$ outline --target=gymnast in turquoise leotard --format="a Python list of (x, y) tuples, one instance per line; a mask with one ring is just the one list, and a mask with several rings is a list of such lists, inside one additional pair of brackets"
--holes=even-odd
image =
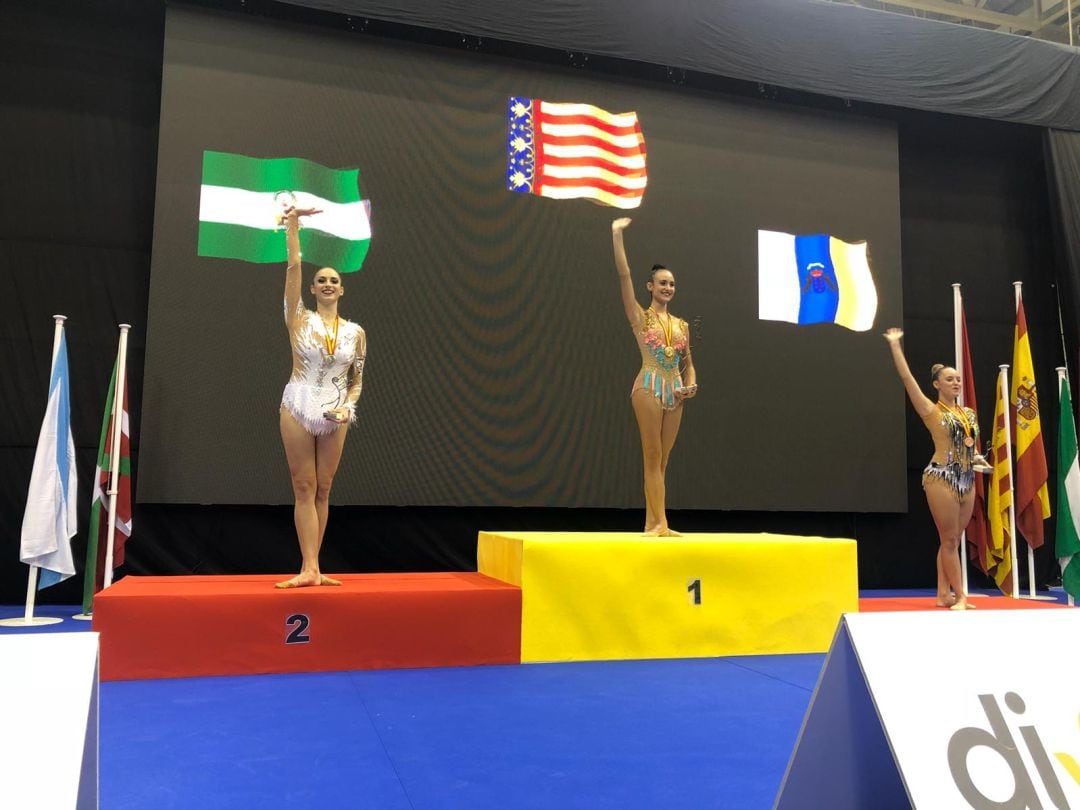
[(631, 392), (631, 403), (638, 423), (643, 452), (644, 486), (646, 505), (645, 535), (678, 536), (667, 524), (665, 475), (668, 460), (681, 424), (684, 401), (697, 394), (696, 373), (691, 356), (689, 327), (686, 322), (673, 316), (668, 308), (675, 291), (675, 279), (670, 270), (660, 265), (655, 266), (646, 285), (651, 297), (650, 307), (644, 308), (636, 301), (622, 233), (631, 222), (630, 218), (619, 218), (612, 223), (613, 245), (624, 308), (642, 354), (642, 365)]

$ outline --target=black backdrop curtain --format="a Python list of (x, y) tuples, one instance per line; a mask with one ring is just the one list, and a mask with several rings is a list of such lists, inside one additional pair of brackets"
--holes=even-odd
[[(1080, 130), (1080, 51), (1059, 44), (977, 28), (820, 0), (668, 0), (664, 2), (626, 2), (622, 0), (567, 0), (539, 3), (528, 0), (431, 0), (408, 4), (397, 0), (285, 0), (294, 5), (326, 10), (342, 15), (348, 30), (361, 29), (374, 19), (589, 54), (611, 56), (822, 94), (916, 109)], [(260, 0), (235, 0), (236, 7), (250, 7)]]
[[(1045, 136), (1048, 172), (1056, 239), (1060, 277), (1059, 293), (1063, 324), (1067, 345), (1076, 347), (1080, 341), (1080, 133), (1051, 130), (1047, 130)], [(1067, 358), (1071, 375), (1072, 391), (1076, 392), (1078, 356), (1073, 354)]]
[[(0, 5), (0, 41), (6, 68), (0, 72), (0, 143), (4, 143), (4, 193), (0, 195), (0, 270), (6, 307), (0, 322), (0, 353), (5, 387), (0, 407), (0, 603), (19, 603), (25, 595), (26, 568), (18, 563), (19, 534), (36, 439), (45, 405), (53, 313), (67, 314), (73, 393), (73, 426), (78, 452), (80, 532), (73, 542), (80, 571), (100, 420), (120, 321), (133, 323), (129, 364), (135, 471), (138, 475), (139, 416), (154, 404), (152, 392), (143, 392), (142, 374), (160, 91), (163, 7), (157, 3), (111, 1), (94, 4), (40, 0), (11, 0)], [(995, 366), (1012, 360), (1011, 281), (1022, 279), (1040, 383), (1048, 387), (1061, 358), (1041, 130), (1037, 128), (881, 108), (859, 112), (892, 117), (899, 125), (902, 235), (907, 352), (914, 368), (923, 369), (952, 353), (950, 283), (964, 284), (984, 429), (989, 427)], [(326, 543), (326, 569), (362, 571), (468, 569), (474, 565), (476, 532), (483, 529), (639, 529), (639, 511), (335, 508)], [(289, 508), (136, 505), (126, 574), (281, 572), (296, 568), (298, 557)], [(933, 584), (936, 537), (917, 479), (931, 448), (921, 424), (908, 418), (909, 512), (895, 515), (705, 512), (674, 515), (672, 524), (689, 531), (770, 531), (857, 537), (861, 584), (865, 587), (913, 587)], [(80, 587), (77, 578), (40, 593), (41, 602), (77, 603)], [(1048, 455), (1054, 464), (1056, 404), (1043, 409)], [(837, 397), (858, 396), (858, 375), (855, 369)], [(890, 362), (882, 340), (882, 363)]]

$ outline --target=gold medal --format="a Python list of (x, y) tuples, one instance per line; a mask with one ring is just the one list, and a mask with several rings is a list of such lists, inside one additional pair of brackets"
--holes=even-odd
[(964, 445), (969, 448), (973, 447), (975, 443), (973, 438), (971, 436), (967, 436), (964, 440)]
[(675, 353), (675, 349), (672, 345), (672, 326), (670, 313), (667, 314), (667, 320), (666, 324), (660, 320), (659, 315), (650, 307), (649, 309), (652, 313), (654, 318), (659, 324), (664, 335), (665, 345), (663, 350), (665, 357), (670, 358), (674, 357)]
[(334, 321), (333, 336), (331, 337), (324, 321), (323, 323), (324, 329), (324, 341), (326, 349), (324, 362), (327, 366), (334, 362), (335, 357), (334, 353), (336, 348), (339, 324), (339, 317), (336, 316)]

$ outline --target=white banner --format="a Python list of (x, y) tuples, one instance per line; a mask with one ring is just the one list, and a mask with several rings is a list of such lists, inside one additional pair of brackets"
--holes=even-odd
[(945, 809), (1003, 810), (1080, 809), (1080, 611), (1066, 610), (943, 611), (855, 614), (845, 615), (826, 661), (777, 800), (777, 808), (907, 807)]

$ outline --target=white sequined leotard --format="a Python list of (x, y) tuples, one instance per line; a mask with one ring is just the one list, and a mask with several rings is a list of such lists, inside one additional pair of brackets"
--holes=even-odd
[[(350, 411), (350, 423), (355, 421), (354, 404), (347, 401), (350, 385), (361, 386), (366, 352), (366, 341), (364, 331), (359, 325), (346, 320), (339, 320), (336, 343), (332, 356), (327, 349), (327, 337), (333, 338), (333, 329), (329, 335), (322, 320), (316, 312), (305, 309), (301, 302), (291, 320), (286, 310), (286, 324), (290, 326), (293, 361), (293, 373), (284, 390), (281, 405), (313, 436), (327, 435), (339, 428), (340, 423), (327, 419), (324, 413), (335, 408), (344, 407)], [(350, 382), (350, 369), (354, 378)]]

